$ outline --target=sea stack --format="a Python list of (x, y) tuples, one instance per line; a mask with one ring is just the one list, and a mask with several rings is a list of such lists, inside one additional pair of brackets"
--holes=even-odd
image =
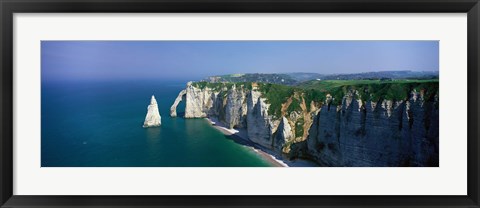
[(150, 104), (148, 105), (146, 118), (145, 119), (143, 127), (145, 128), (152, 127), (156, 127), (161, 125), (161, 117), (158, 109), (158, 105), (154, 95), (152, 95)]

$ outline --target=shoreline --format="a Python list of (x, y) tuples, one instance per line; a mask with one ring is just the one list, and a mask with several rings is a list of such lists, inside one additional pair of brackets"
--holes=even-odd
[(249, 148), (265, 160), (272, 164), (275, 167), (312, 167), (312, 162), (300, 160), (291, 161), (285, 160), (280, 156), (278, 154), (266, 149), (265, 147), (262, 147), (249, 139), (245, 130), (241, 129), (230, 129), (225, 126), (222, 122), (220, 122), (214, 118), (205, 118), (213, 127), (223, 133), (224, 135), (229, 136), (236, 142)]

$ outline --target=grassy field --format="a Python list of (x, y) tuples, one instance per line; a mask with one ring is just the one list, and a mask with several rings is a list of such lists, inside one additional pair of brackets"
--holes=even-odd
[(306, 89), (319, 89), (328, 90), (333, 89), (344, 86), (366, 85), (387, 84), (400, 84), (423, 83), (434, 83), (434, 82), (438, 83), (438, 79), (420, 79), (422, 80), (415, 79), (411, 79), (409, 80), (329, 80), (321, 81), (315, 80), (304, 82), (298, 85), (298, 87)]
[(379, 101), (380, 99), (395, 100), (402, 100), (408, 98), (408, 93), (413, 90), (420, 91), (424, 91), (427, 99), (434, 98), (431, 96), (438, 94), (438, 79), (419, 80), (413, 79), (407, 80), (335, 80), (315, 81), (311, 81), (300, 84), (298, 87), (305, 89), (319, 90), (322, 92), (329, 93), (334, 97), (340, 96), (348, 90), (355, 90), (359, 91), (360, 97), (366, 100)]

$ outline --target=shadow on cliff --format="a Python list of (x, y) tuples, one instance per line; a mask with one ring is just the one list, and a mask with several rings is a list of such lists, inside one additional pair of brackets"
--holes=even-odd
[(242, 138), (238, 135), (237, 134), (233, 134), (231, 135), (224, 135), (225, 137), (226, 138), (235, 142), (236, 143), (247, 146), (253, 147), (257, 147), (257, 145), (251, 141), (248, 141)]
[(254, 141), (247, 140), (236, 134), (233, 134), (229, 135), (224, 135), (226, 139), (232, 140), (234, 142), (238, 144), (254, 148), (255, 150), (259, 150), (265, 153), (262, 154), (267, 154), (273, 157), (277, 160), (279, 160), (286, 164), (290, 167), (316, 167), (320, 166), (315, 161), (311, 161), (305, 158), (298, 158), (290, 159), (285, 155), (281, 155), (260, 145), (253, 142)]
[(185, 112), (177, 112), (177, 117), (182, 118), (186, 117), (185, 116)]

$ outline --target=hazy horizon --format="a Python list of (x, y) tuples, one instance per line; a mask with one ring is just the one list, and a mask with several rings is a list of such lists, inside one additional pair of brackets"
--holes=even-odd
[(215, 75), (254, 73), (292, 73), (297, 72), (327, 74), (345, 74), (384, 71), (439, 71), (439, 45), (438, 41), (41, 41), (41, 67), (42, 81), (110, 80), (196, 80)]

